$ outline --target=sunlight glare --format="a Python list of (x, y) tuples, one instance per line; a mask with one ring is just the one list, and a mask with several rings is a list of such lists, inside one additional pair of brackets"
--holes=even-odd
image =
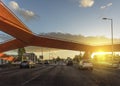
[(96, 54), (97, 55), (101, 56), (105, 55), (105, 52), (101, 51), (97, 52), (96, 52), (91, 55), (92, 60)]

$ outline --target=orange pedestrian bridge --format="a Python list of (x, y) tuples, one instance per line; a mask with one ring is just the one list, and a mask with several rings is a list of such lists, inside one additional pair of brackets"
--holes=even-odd
[[(104, 50), (106, 52), (110, 52), (112, 47), (111, 45), (103, 45), (95, 46), (83, 44), (73, 42), (69, 41), (67, 41), (59, 39), (52, 38), (48, 37), (40, 36), (35, 35), (31, 30), (14, 15), (14, 13), (13, 13), (6, 7), (2, 1), (0, 1), (0, 29), (1, 31), (6, 33), (14, 37), (15, 39), (8, 41), (4, 43), (0, 44), (0, 53), (4, 53), (3, 52), (11, 50), (25, 47), (30, 46), (38, 46), (52, 48), (63, 49), (79, 51), (92, 52), (96, 52), (100, 50)], [(120, 51), (120, 44), (114, 44), (113, 47), (114, 47), (114, 51)]]

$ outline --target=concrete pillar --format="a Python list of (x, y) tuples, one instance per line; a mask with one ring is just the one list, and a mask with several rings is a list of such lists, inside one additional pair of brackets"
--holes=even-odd
[(83, 59), (90, 59), (93, 52), (89, 51), (85, 51), (84, 56), (83, 54)]

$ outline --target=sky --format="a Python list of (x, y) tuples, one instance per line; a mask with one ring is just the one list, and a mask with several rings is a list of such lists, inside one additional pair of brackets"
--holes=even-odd
[(110, 24), (111, 24), (109, 20), (102, 20), (103, 17), (105, 17), (113, 19), (113, 25), (114, 33), (113, 31), (114, 38), (120, 38), (119, 30), (120, 24), (119, 16), (120, 18), (120, 10), (119, 12), (120, 4), (119, 6), (120, 0), (34, 0), (2, 0), (22, 21), (23, 21), (34, 33), (39, 34), (39, 33), (56, 32), (60, 32), (73, 34), (78, 35), (80, 34), (86, 36), (100, 36), (111, 37), (111, 33), (110, 28), (111, 30)]
[[(56, 32), (69, 33), (74, 35), (93, 36), (104, 36), (110, 38), (111, 36), (111, 24), (110, 20), (103, 20), (101, 19), (105, 17), (108, 18), (113, 19), (113, 37), (116, 38), (120, 38), (120, 29), (119, 31), (120, 23), (119, 17), (120, 19), (120, 10), (119, 12), (120, 4), (119, 6), (120, 0), (2, 0), (8, 7), (10, 9), (14, 12), (17, 16), (33, 33), (37, 34), (41, 33)], [(64, 52), (66, 51), (63, 51), (60, 53)]]

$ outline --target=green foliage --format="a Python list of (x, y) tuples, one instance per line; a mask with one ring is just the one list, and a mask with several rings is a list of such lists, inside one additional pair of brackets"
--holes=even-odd
[(58, 56), (56, 59), (56, 61), (60, 61), (62, 59)]
[(81, 53), (80, 55), (75, 55), (75, 58), (74, 56), (73, 61), (78, 62), (82, 59)]
[(18, 60), (20, 60), (21, 61), (24, 54), (25, 52), (26, 54), (25, 48), (19, 48), (18, 51)]

